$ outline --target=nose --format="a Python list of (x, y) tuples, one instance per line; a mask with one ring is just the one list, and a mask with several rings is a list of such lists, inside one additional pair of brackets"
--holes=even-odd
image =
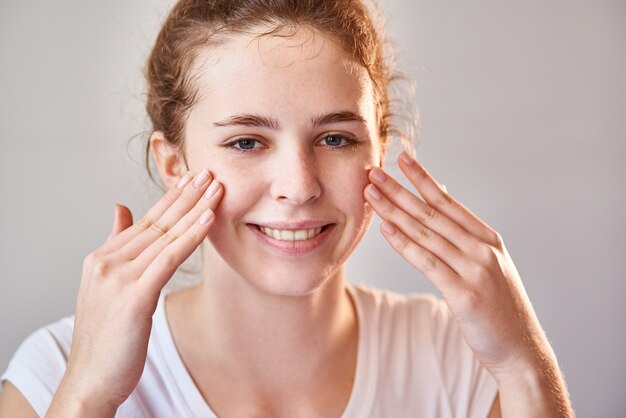
[(271, 191), (272, 197), (277, 200), (287, 203), (296, 204), (302, 204), (313, 201), (319, 197), (322, 190), (318, 175), (318, 171), (314, 158), (305, 152), (298, 152), (298, 153), (286, 156), (276, 162)]

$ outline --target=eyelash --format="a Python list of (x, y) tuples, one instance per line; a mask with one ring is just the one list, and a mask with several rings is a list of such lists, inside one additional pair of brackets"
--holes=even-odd
[[(260, 143), (259, 139), (251, 138), (240, 138), (224, 145), (225, 147), (241, 153), (248, 153), (253, 152), (258, 148), (246, 149), (238, 148), (235, 146), (243, 142), (249, 142)], [(354, 147), (358, 145), (359, 141), (355, 139), (342, 135), (336, 134), (328, 134), (322, 138), (322, 141), (330, 137), (337, 137), (341, 139), (347, 143), (345, 145), (337, 146), (326, 146), (329, 148), (338, 151), (350, 146)]]
[(236, 140), (229, 143), (225, 144), (226, 147), (234, 150), (235, 151), (242, 153), (246, 153), (254, 151), (256, 147), (252, 149), (243, 149), (235, 147), (242, 142), (252, 142), (257, 143), (261, 142), (256, 139), (252, 138), (241, 138)]

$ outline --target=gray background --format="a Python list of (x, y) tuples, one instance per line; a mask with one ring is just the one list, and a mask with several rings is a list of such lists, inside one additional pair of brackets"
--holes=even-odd
[[(576, 410), (581, 417), (617, 417), (626, 414), (625, 312), (626, 206), (626, 164), (626, 1), (529, 1), (504, 4), (496, 1), (392, 1), (383, 4), (391, 33), (399, 47), (400, 66), (417, 82), (417, 99), (423, 120), (417, 154), (426, 166), (451, 193), (502, 234), (565, 372)], [(160, 23), (171, 3), (161, 0), (89, 2), (77, 1), (0, 1), (0, 277), (0, 366), (3, 370), (19, 343), (36, 328), (73, 312), (83, 257), (102, 243), (110, 227), (114, 202), (123, 202), (140, 216), (157, 195), (143, 171), (139, 143), (126, 147), (131, 137), (144, 134), (148, 126), (143, 109), (142, 66)], [(377, 220), (348, 266), (351, 279), (403, 291), (432, 291), (427, 281), (396, 256), (379, 235)]]

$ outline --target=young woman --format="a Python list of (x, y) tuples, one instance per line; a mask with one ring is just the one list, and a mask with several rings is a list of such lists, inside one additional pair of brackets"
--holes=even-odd
[[(384, 39), (361, 0), (265, 0), (219, 1), (183, 0), (177, 3), (162, 28), (146, 67), (149, 90), (147, 109), (154, 127), (148, 146), (168, 193), (135, 224), (127, 207), (116, 206), (113, 230), (107, 241), (85, 259), (75, 315), (37, 331), (22, 344), (3, 376), (5, 390), (0, 403), (0, 416), (105, 417), (341, 417), (566, 417), (572, 415), (566, 389), (553, 352), (539, 324), (501, 237), (451, 196), (406, 152), (397, 161), (416, 191), (406, 190), (380, 168), (394, 127), (388, 89), (392, 74), (383, 51)], [(406, 296), (346, 283), (344, 264), (369, 227), (374, 211), (384, 220), (381, 231), (392, 247), (442, 291), (443, 302), (426, 295)], [(166, 295), (161, 291), (181, 263), (202, 243), (203, 279), (198, 285)]]

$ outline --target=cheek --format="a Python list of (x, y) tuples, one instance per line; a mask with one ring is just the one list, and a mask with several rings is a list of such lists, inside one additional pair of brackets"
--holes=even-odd
[(216, 221), (211, 231), (224, 231), (226, 224), (239, 216), (257, 200), (261, 189), (259, 182), (258, 169), (255, 164), (245, 163), (240, 163), (220, 153), (205, 152), (207, 153), (195, 152), (188, 154), (188, 160), (191, 172), (196, 172), (203, 168), (207, 168), (222, 185), (224, 190), (224, 195), (215, 210), (216, 216)]
[(224, 195), (217, 209), (217, 215), (223, 217), (232, 217), (238, 215), (256, 201), (258, 201), (259, 193), (263, 193), (258, 172), (255, 168), (254, 164), (236, 165), (226, 163), (215, 167), (213, 172), (216, 178), (224, 186)]
[(371, 160), (363, 158), (358, 160), (351, 164), (344, 164), (335, 167), (327, 172), (331, 173), (325, 180), (325, 189), (330, 196), (332, 201), (345, 213), (357, 219), (353, 220), (358, 223), (363, 216), (367, 214), (370, 208), (366, 203), (363, 195), (364, 189), (369, 182), (368, 177), (368, 173), (372, 166)]
[(222, 239), (226, 237), (233, 237), (232, 233), (239, 235), (240, 229), (233, 230), (233, 226), (239, 225), (240, 221), (259, 200), (262, 189), (259, 183), (259, 176), (254, 173), (254, 168), (238, 165), (235, 170), (234, 165), (225, 163), (215, 166), (212, 170), (216, 179), (223, 185), (224, 193), (222, 198), (215, 210), (216, 220), (208, 235), (209, 240), (213, 246), (223, 258), (229, 259), (236, 248), (232, 246), (236, 241), (232, 239)]

